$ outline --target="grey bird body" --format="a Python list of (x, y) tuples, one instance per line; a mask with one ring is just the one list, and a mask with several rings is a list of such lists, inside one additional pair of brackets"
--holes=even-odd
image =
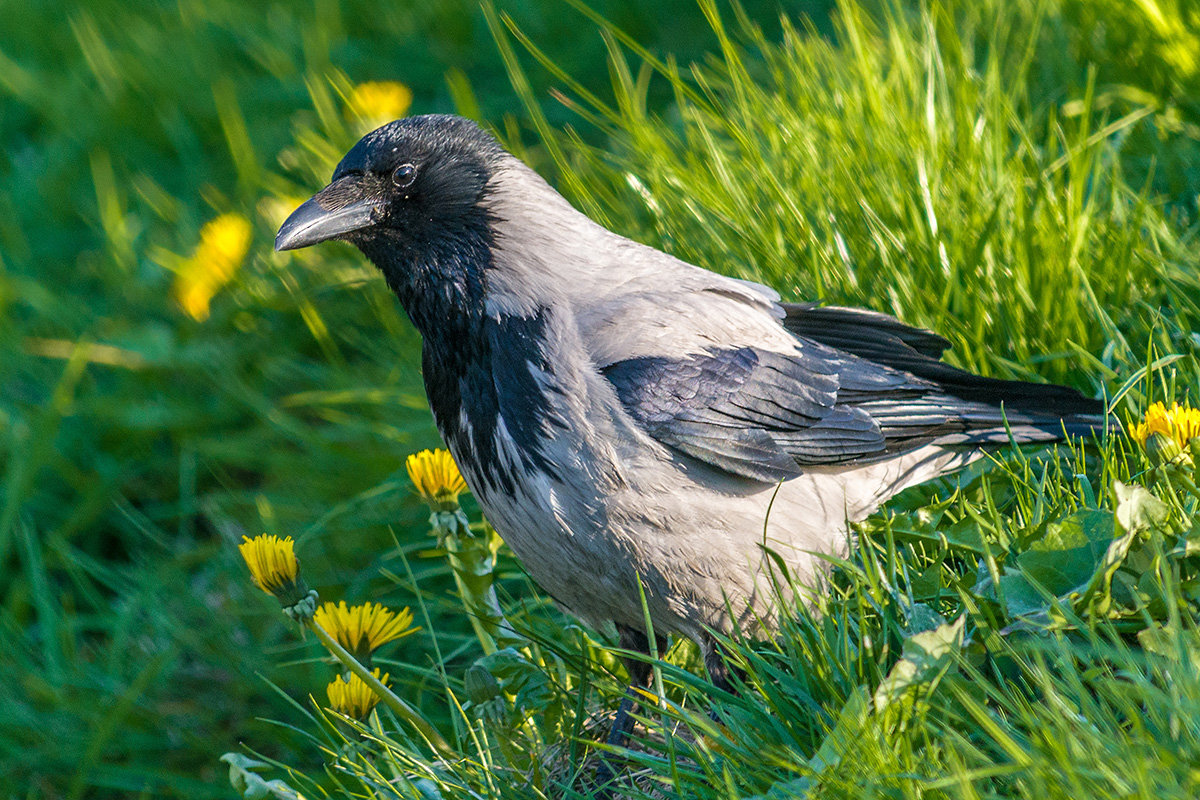
[(847, 549), (846, 521), (861, 519), (899, 489), (937, 474), (964, 458), (937, 448), (926, 448), (883, 463), (808, 471), (782, 483), (750, 480), (689, 457), (648, 434), (621, 402), (604, 369), (637, 358), (669, 357), (751, 345), (780, 353), (794, 350), (799, 342), (781, 326), (781, 311), (771, 290), (703, 270), (609, 232), (574, 209), (526, 165), (510, 157), (494, 176), (489, 202), (505, 215), (496, 220), (495, 277), (489, 284), (488, 310), (495, 315), (548, 316), (541, 354), (554, 370), (539, 370), (533, 360), (503, 366), (534, 371), (550, 399), (548, 415), (561, 421), (561, 435), (549, 435), (539, 446), (550, 467), (529, 470), (511, 491), (488, 478), (490, 472), (519, 472), (518, 444), (501, 428), (501, 463), (479, 464), (450, 437), (446, 439), (488, 517), (541, 586), (575, 614), (595, 625), (607, 620), (639, 630), (644, 624), (637, 582), (640, 576), (656, 632), (677, 632), (699, 640), (705, 627), (729, 629), (731, 611), (770, 620), (771, 588), (764, 546), (779, 552), (801, 581), (814, 576), (820, 554), (844, 555)]
[(1099, 405), (1066, 388), (982, 379), (940, 362), (945, 340), (874, 312), (784, 304), (766, 287), (718, 275), (612, 233), (578, 212), (540, 177), (469, 122), (448, 116), (401, 120), (366, 136), (341, 162), (331, 185), (298, 210), (279, 232), (279, 250), (339, 237), (357, 245), (382, 271), (423, 336), (423, 371), (436, 423), (488, 518), (544, 590), (587, 622), (643, 630), (640, 579), (656, 634), (673, 632), (703, 641), (705, 629), (728, 630), (733, 622), (771, 628), (776, 601), (768, 551), (778, 555), (801, 585), (817, 582), (826, 556), (847, 554), (847, 521), (860, 520), (901, 489), (963, 466), (988, 446), (1016, 441), (1049, 441), (1102, 424)]

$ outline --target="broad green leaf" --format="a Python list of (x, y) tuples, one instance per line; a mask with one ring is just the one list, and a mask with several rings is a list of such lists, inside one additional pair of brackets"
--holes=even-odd
[(1016, 558), (1016, 563), (1023, 574), (1055, 595), (1061, 596), (1072, 589), (1086, 584), (1099, 565), (1113, 538), (1113, 517), (1110, 511), (1085, 509), (1059, 522), (1047, 525), (1045, 537)]
[(1117, 520), (1123, 529), (1130, 533), (1159, 528), (1166, 524), (1169, 517), (1169, 507), (1142, 485), (1134, 484), (1128, 485), (1116, 480), (1114, 490), (1117, 501)]
[(945, 624), (945, 618), (928, 604), (917, 602), (906, 608), (906, 622), (905, 629), (907, 633), (914, 635), (932, 631)]
[(970, 517), (948, 524), (943, 524), (944, 512), (950, 501), (945, 501), (928, 507), (908, 512), (895, 514), (885, 522), (893, 534), (899, 539), (911, 538), (947, 546), (951, 549), (983, 554), (986, 548), (978, 524)]
[(1075, 592), (1085, 593), (1112, 543), (1114, 529), (1112, 512), (1088, 508), (1059, 521), (1047, 524), (1042, 538), (1014, 559), (1012, 566), (1000, 579), (1000, 587), (993, 586), (990, 577), (985, 577), (976, 586), (976, 591), (984, 596), (1002, 599), (1009, 614), (1015, 617), (1043, 611), (1049, 607), (1047, 596), (1063, 598)]
[(917, 687), (930, 685), (937, 681), (950, 665), (953, 654), (961, 648), (964, 636), (965, 614), (952, 622), (943, 624), (934, 629), (913, 635), (904, 641), (901, 660), (896, 663), (877, 689), (873, 698), (876, 711), (881, 711), (894, 704)]

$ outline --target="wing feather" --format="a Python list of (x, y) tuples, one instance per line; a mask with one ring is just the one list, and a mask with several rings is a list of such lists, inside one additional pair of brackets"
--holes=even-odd
[(1000, 445), (1012, 441), (1047, 441), (1091, 431), (1103, 424), (1097, 403), (1066, 387), (977, 377), (936, 360), (949, 344), (933, 333), (909, 327), (886, 315), (852, 309), (786, 306), (785, 326), (796, 336), (795, 347), (785, 352), (757, 347), (718, 347), (677, 357), (636, 357), (610, 364), (603, 369), (627, 412), (660, 442), (720, 469), (759, 481), (772, 482), (797, 476), (803, 467), (859, 464), (896, 456), (930, 443), (969, 447)]

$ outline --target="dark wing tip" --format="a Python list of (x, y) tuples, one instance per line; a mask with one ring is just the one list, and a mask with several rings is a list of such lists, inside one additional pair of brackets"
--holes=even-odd
[(944, 392), (964, 400), (1006, 406), (1010, 410), (1063, 417), (1078, 415), (1103, 415), (1106, 407), (1103, 401), (1087, 397), (1074, 388), (1055, 384), (1044, 384), (980, 376), (941, 361), (941, 356), (950, 346), (948, 340), (928, 330), (908, 326), (891, 316), (870, 310), (810, 304), (784, 304), (786, 316), (783, 322), (786, 329), (793, 334), (886, 366), (901, 370), (934, 383)]
[(871, 310), (837, 306), (822, 306), (812, 303), (782, 303), (785, 312), (784, 327), (795, 335), (811, 338), (832, 347), (875, 360), (882, 354), (898, 355), (907, 352), (937, 359), (951, 346), (948, 340), (932, 331), (907, 325), (892, 316)]

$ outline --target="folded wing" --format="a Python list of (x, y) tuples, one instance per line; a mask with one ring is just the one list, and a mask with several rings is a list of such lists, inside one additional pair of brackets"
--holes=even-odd
[(687, 455), (734, 474), (762, 482), (774, 482), (799, 475), (803, 468), (862, 464), (907, 452), (929, 443), (974, 447), (992, 444), (1060, 439), (1065, 433), (1084, 434), (1103, 424), (1102, 405), (1066, 387), (982, 378), (939, 361), (949, 343), (930, 332), (908, 327), (886, 315), (852, 309), (785, 306), (784, 326), (796, 337), (793, 348), (715, 347), (677, 357), (635, 357), (607, 365), (603, 370), (627, 412), (655, 439)]

